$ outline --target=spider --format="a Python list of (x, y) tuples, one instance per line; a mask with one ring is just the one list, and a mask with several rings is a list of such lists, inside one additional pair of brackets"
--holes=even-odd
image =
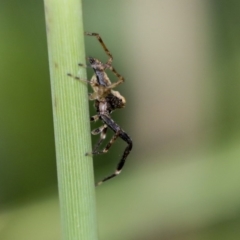
[[(86, 67), (90, 67), (94, 70), (94, 74), (90, 81), (82, 79), (69, 73), (67, 75), (81, 81), (89, 83), (94, 92), (89, 94), (89, 100), (94, 100), (94, 106), (96, 110), (97, 114), (91, 117), (90, 120), (91, 122), (101, 120), (103, 123), (103, 125), (95, 129), (90, 132), (94, 135), (100, 134), (99, 140), (94, 147), (91, 153), (86, 153), (86, 155), (96, 155), (100, 154), (107, 153), (117, 138), (119, 137), (128, 144), (127, 145), (119, 162), (114, 173), (104, 178), (95, 185), (98, 186), (104, 182), (115, 177), (121, 173), (127, 157), (132, 149), (132, 141), (128, 134), (112, 119), (110, 115), (115, 109), (119, 109), (125, 107), (126, 101), (124, 97), (117, 91), (112, 89), (116, 87), (120, 84), (124, 82), (124, 78), (112, 67), (113, 56), (107, 48), (99, 34), (95, 33), (85, 32), (85, 35), (90, 36), (96, 37), (99, 42), (108, 56), (109, 57), (106, 63), (103, 63), (97, 59), (92, 57), (87, 57), (89, 65), (82, 64), (78, 64), (79, 66)], [(107, 129), (109, 128), (115, 133), (109, 142), (103, 150), (99, 149), (102, 143), (106, 137)], [(114, 83), (111, 82), (105, 71), (107, 69), (111, 70), (117, 77), (118, 81)]]

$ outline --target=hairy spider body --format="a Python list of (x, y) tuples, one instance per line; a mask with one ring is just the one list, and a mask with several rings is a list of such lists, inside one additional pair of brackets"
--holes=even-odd
[[(85, 33), (86, 35), (91, 36), (95, 36), (99, 41), (105, 51), (109, 57), (107, 63), (103, 63), (96, 58), (88, 57), (89, 65), (94, 71), (94, 74), (90, 81), (81, 79), (69, 73), (67, 75), (79, 80), (86, 82), (90, 84), (93, 90), (93, 92), (89, 94), (89, 100), (95, 100), (94, 104), (97, 114), (97, 115), (92, 116), (90, 120), (93, 121), (101, 120), (104, 124), (104, 125), (90, 132), (94, 135), (100, 134), (100, 138), (96, 145), (91, 153), (87, 153), (86, 155), (95, 155), (105, 153), (107, 153), (110, 148), (117, 138), (119, 137), (127, 143), (127, 145), (114, 173), (105, 178), (96, 184), (97, 186), (110, 179), (118, 175), (119, 175), (132, 148), (132, 140), (124, 130), (116, 123), (112, 119), (110, 115), (115, 109), (119, 109), (125, 107), (126, 102), (125, 98), (117, 91), (111, 90), (123, 82), (124, 78), (112, 67), (112, 62), (113, 58), (111, 54), (103, 42), (99, 34), (95, 33)], [(114, 134), (110, 141), (103, 150), (99, 150), (99, 148), (106, 136), (106, 132), (109, 127), (114, 133)], [(111, 70), (117, 77), (118, 81), (114, 83), (111, 82), (105, 71), (107, 69)], [(79, 64), (79, 66), (88, 67), (83, 64)]]

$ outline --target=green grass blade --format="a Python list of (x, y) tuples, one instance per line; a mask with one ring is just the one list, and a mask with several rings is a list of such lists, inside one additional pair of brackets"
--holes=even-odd
[(77, 0), (45, 0), (45, 9), (49, 59), (51, 82), (53, 112), (57, 165), (59, 192), (62, 223), (63, 240), (97, 240), (97, 235), (95, 193), (93, 171), (93, 166), (91, 157), (86, 157), (85, 153), (91, 151), (90, 127), (89, 122), (88, 97), (87, 88), (86, 84), (75, 80), (67, 76), (68, 72), (79, 75), (81, 78), (86, 79), (86, 72), (83, 68), (79, 70), (77, 63), (85, 63), (84, 42), (81, 1)]

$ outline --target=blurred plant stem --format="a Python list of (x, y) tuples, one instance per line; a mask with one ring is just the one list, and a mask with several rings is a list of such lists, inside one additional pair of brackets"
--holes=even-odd
[(91, 150), (90, 127), (89, 122), (87, 84), (77, 81), (67, 76), (68, 71), (75, 74), (79, 71), (81, 78), (86, 79), (86, 72), (84, 68), (78, 70), (77, 63), (85, 63), (84, 42), (81, 1), (77, 0), (45, 0), (45, 9), (49, 59), (51, 82), (52, 99), (55, 139), (60, 204), (63, 238), (65, 240), (76, 240), (80, 239), (97, 240), (95, 193), (92, 159), (84, 155)]

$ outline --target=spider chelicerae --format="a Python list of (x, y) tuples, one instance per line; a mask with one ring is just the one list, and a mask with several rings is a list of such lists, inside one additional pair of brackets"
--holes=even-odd
[[(92, 153), (86, 153), (86, 155), (96, 155), (104, 153), (107, 153), (110, 148), (117, 138), (119, 137), (128, 144), (120, 160), (114, 173), (106, 177), (97, 183), (96, 186), (100, 185), (104, 182), (120, 174), (125, 163), (127, 157), (132, 149), (132, 141), (128, 134), (112, 119), (110, 115), (115, 109), (119, 109), (125, 107), (126, 101), (124, 97), (117, 91), (112, 89), (116, 87), (120, 84), (124, 82), (124, 78), (112, 67), (113, 56), (107, 48), (99, 34), (95, 33), (85, 32), (85, 35), (89, 36), (93, 36), (97, 38), (106, 53), (109, 57), (106, 63), (103, 63), (97, 59), (92, 57), (88, 57), (89, 65), (79, 64), (77, 65), (84, 67), (90, 67), (94, 70), (94, 74), (91, 80), (85, 80), (73, 75), (69, 73), (67, 75), (74, 78), (74, 79), (89, 83), (93, 89), (93, 93), (89, 93), (89, 100), (94, 100), (94, 104), (97, 114), (91, 117), (90, 119), (93, 123), (93, 121), (101, 120), (104, 124), (91, 132), (94, 135), (100, 134), (100, 138), (94, 147)], [(106, 137), (107, 129), (109, 128), (115, 133), (109, 142), (103, 150), (100, 150), (100, 146)], [(111, 83), (111, 82), (105, 71), (108, 69), (116, 75), (118, 79), (116, 83)]]

